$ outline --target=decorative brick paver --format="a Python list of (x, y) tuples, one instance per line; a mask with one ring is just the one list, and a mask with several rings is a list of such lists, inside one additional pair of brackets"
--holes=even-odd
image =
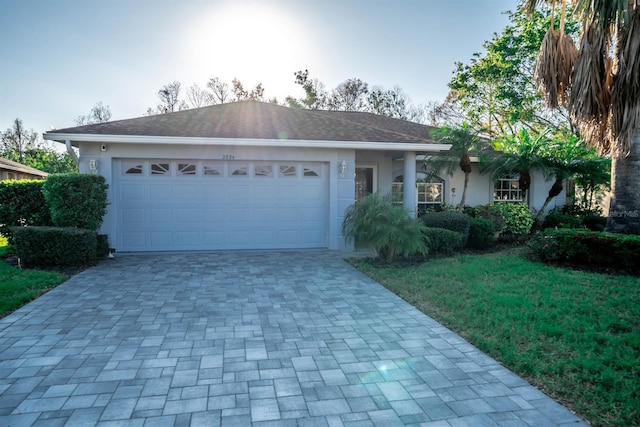
[(122, 255), (76, 275), (72, 279), (0, 321), (0, 426), (75, 425), (312, 426), (493, 426), (586, 425), (582, 420), (449, 330), (423, 314), (348, 265), (337, 252), (314, 250), (306, 251), (255, 251)]

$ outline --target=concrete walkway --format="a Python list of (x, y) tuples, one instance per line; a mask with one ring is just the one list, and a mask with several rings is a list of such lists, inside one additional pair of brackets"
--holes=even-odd
[(450, 331), (423, 314), (341, 260), (340, 254), (327, 251), (299, 251), (129, 255), (105, 262), (83, 273), (0, 321), (0, 426), (114, 425), (291, 426), (530, 426), (585, 425), (583, 421)]

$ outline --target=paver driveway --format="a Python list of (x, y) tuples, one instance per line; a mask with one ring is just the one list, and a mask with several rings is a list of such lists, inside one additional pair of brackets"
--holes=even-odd
[(338, 253), (327, 251), (280, 252), (187, 253), (122, 256), (84, 272), (0, 321), (0, 426), (61, 425), (233, 425), (368, 426), (418, 425), (435, 426), (555, 425), (584, 424), (580, 419), (460, 338), (345, 263)]

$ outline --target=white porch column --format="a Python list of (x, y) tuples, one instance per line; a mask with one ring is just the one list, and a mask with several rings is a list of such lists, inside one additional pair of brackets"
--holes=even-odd
[(416, 217), (416, 152), (404, 152), (403, 193), (403, 206), (409, 210), (411, 217)]

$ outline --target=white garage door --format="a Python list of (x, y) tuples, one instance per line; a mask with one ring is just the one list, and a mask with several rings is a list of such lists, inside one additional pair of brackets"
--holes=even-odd
[(114, 163), (116, 228), (116, 248), (121, 251), (293, 248), (307, 248), (326, 247), (328, 188), (328, 167), (325, 163), (271, 162), (168, 160), (119, 160)]

